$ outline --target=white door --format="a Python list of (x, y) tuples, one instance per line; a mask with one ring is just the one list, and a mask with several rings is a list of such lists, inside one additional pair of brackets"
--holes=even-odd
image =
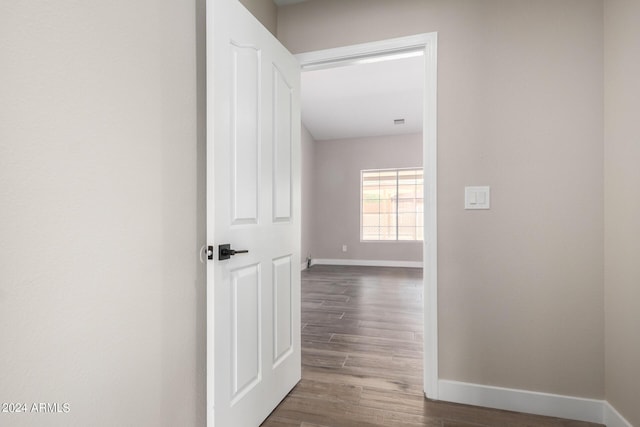
[[(298, 62), (237, 0), (208, 0), (207, 5), (207, 243), (213, 246), (213, 259), (207, 262), (207, 414), (209, 427), (257, 427), (301, 378), (300, 329), (300, 113), (299, 101), (300, 73)], [(229, 244), (232, 250), (249, 250), (219, 261), (219, 245)]]

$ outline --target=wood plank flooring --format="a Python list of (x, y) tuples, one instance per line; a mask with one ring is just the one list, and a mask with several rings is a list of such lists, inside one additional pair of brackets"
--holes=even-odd
[(377, 426), (478, 427), (498, 427), (593, 427), (595, 424), (426, 400), (422, 391), (422, 269), (365, 267), (314, 266), (302, 274), (302, 380), (263, 423), (265, 427), (369, 427)]

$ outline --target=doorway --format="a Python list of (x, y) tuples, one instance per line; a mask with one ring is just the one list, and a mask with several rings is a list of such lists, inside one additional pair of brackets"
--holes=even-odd
[(423, 310), (424, 327), (423, 354), (423, 387), (425, 396), (431, 399), (438, 399), (438, 362), (437, 305), (437, 169), (436, 95), (437, 81), (437, 33), (428, 33), (419, 35), (307, 53), (297, 55), (303, 71), (316, 70), (381, 60), (392, 57), (400, 57), (420, 53), (424, 61), (424, 90), (422, 116), (423, 129), (422, 134), (422, 150), (424, 174), (424, 204), (423, 277), (422, 281), (424, 301)]

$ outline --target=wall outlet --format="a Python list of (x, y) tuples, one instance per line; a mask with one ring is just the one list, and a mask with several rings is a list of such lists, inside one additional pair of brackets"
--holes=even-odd
[(347, 252), (347, 245), (342, 245), (342, 252)]

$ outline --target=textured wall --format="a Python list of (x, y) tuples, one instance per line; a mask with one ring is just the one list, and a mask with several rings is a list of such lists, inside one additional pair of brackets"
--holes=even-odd
[(640, 199), (637, 185), (640, 181), (640, 129), (637, 124), (640, 113), (640, 34), (640, 2), (633, 0), (605, 0), (605, 260), (606, 342), (606, 398), (616, 408), (635, 426), (640, 426), (640, 407), (638, 403), (640, 391), (640, 265), (637, 258), (640, 253)]
[(95, 0), (88, 4), (65, 0), (55, 1), (0, 1), (0, 306), (0, 402), (69, 403), (70, 413), (0, 415), (0, 426), (193, 426), (205, 424), (205, 299), (204, 269), (196, 257), (204, 235), (204, 165), (196, 157), (204, 158), (204, 53), (204, 3), (175, 0)]
[[(362, 138), (316, 142), (314, 165), (314, 194), (312, 200), (313, 211), (312, 258), (334, 259), (381, 260), (404, 261), (422, 261), (422, 244), (418, 242), (360, 242), (360, 170), (411, 167), (420, 167), (422, 162), (422, 134), (409, 135)], [(347, 252), (342, 252), (342, 244), (347, 244)]]
[[(406, 0), (398, 3), (382, 0), (315, 0), (279, 9), (278, 37), (295, 53), (434, 31), (438, 31), (438, 244), (440, 376), (445, 379), (594, 398), (604, 397), (603, 230), (603, 13), (601, 0)], [(465, 185), (491, 185), (491, 211), (463, 211), (463, 189)]]

